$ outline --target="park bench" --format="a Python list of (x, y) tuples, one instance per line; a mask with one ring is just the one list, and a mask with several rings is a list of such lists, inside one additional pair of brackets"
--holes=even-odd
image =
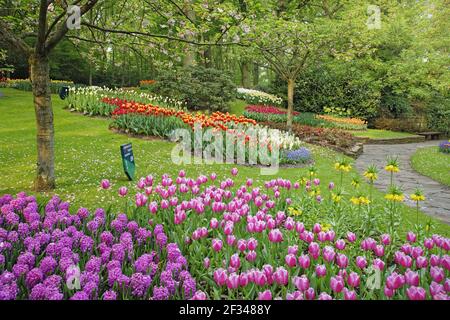
[(426, 140), (436, 140), (440, 138), (441, 134), (441, 132), (421, 132), (417, 135), (424, 136)]

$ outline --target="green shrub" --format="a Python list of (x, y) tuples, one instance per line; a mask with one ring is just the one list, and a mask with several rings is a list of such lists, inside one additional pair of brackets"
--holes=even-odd
[(381, 111), (382, 111), (384, 115), (389, 114), (395, 118), (404, 117), (410, 115), (412, 112), (412, 108), (408, 99), (404, 96), (393, 93), (390, 88), (385, 88), (382, 92), (380, 102)]
[[(339, 73), (325, 66), (312, 66), (304, 71), (297, 80), (294, 95), (295, 110), (302, 112), (311, 112), (319, 114), (323, 113), (325, 108), (344, 108), (347, 116), (356, 117), (366, 120), (370, 120), (376, 117), (378, 113), (379, 103), (379, 92), (372, 84), (369, 80), (357, 78), (354, 72), (348, 71)], [(280, 79), (276, 79), (271, 85), (270, 92), (282, 97), (286, 100), (287, 91), (286, 82)]]
[(229, 102), (235, 98), (236, 88), (232, 81), (230, 76), (223, 72), (212, 68), (207, 68), (199, 66), (184, 68), (176, 70), (172, 70), (163, 73), (158, 77), (157, 81), (149, 90), (160, 95), (174, 98), (185, 102), (188, 109), (194, 110), (227, 111)]
[(429, 104), (427, 112), (428, 127), (430, 129), (445, 133), (446, 135), (450, 134), (450, 98), (440, 97), (435, 97)]

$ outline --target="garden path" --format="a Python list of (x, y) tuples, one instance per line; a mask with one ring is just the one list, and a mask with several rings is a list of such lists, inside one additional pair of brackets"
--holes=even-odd
[(427, 214), (436, 218), (450, 225), (450, 188), (436, 181), (422, 175), (413, 170), (410, 163), (410, 158), (418, 148), (438, 145), (438, 141), (426, 141), (428, 142), (386, 145), (374, 145), (368, 144), (364, 145), (364, 152), (356, 161), (355, 166), (361, 175), (370, 164), (376, 165), (379, 170), (379, 177), (375, 184), (376, 187), (382, 191), (386, 191), (390, 183), (390, 174), (384, 170), (387, 156), (398, 156), (400, 169), (400, 173), (394, 175), (394, 180), (396, 184), (400, 186), (405, 194), (405, 203), (410, 206), (415, 207), (416, 203), (409, 199), (409, 195), (418, 187), (422, 189), (427, 200), (419, 203), (421, 210)]

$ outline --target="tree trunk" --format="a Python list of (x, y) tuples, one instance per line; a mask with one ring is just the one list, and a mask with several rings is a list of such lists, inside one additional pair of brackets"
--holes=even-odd
[(54, 136), (53, 115), (50, 90), (49, 85), (49, 64), (48, 57), (35, 54), (30, 57), (29, 61), (31, 68), (31, 78), (36, 118), (37, 130), (37, 149), (38, 153), (37, 162), (37, 175), (34, 186), (36, 191), (47, 191), (55, 188), (54, 161)]
[(287, 127), (289, 131), (292, 131), (293, 114), (294, 98), (294, 91), (295, 81), (292, 79), (288, 79), (288, 104), (287, 123)]
[(250, 62), (246, 60), (245, 59), (242, 63), (241, 68), (241, 74), (242, 76), (241, 83), (244, 88), (251, 88), (250, 69)]
[(258, 64), (254, 64), (253, 73), (253, 86), (256, 87), (258, 86), (259, 82), (259, 66)]

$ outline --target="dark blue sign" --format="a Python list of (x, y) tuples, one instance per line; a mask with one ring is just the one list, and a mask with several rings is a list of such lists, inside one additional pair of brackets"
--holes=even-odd
[(129, 180), (133, 180), (135, 175), (135, 164), (133, 152), (131, 143), (121, 145), (120, 149), (121, 149), (122, 162), (123, 164), (124, 171), (127, 176)]
[(69, 87), (65, 86), (61, 87), (61, 88), (59, 92), (59, 96), (63, 101), (69, 94)]

